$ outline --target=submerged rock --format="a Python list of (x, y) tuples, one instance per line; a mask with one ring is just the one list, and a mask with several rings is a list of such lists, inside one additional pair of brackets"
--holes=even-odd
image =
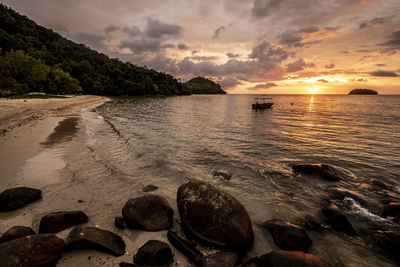
[(307, 216), (301, 223), (300, 225), (305, 229), (309, 231), (323, 232), (326, 228), (322, 223), (323, 222), (319, 219), (313, 216)]
[(64, 241), (56, 236), (51, 234), (40, 234), (36, 235), (32, 235), (19, 238), (0, 244), (0, 265), (4, 267), (12, 267), (16, 266), (20, 267), (49, 266), (53, 266), (60, 257), (65, 245)]
[(18, 238), (36, 234), (34, 230), (32, 228), (24, 226), (13, 226), (13, 227), (6, 231), (0, 238), (0, 243), (2, 243), (13, 240)]
[(155, 195), (147, 195), (143, 196), (130, 199), (124, 206), (122, 210), (123, 217), (128, 227), (134, 228), (138, 228), (153, 231), (157, 231), (167, 229), (169, 229), (172, 225), (173, 210), (165, 198), (161, 196)]
[(57, 233), (72, 226), (84, 223), (88, 221), (88, 217), (84, 212), (80, 211), (62, 211), (58, 212), (53, 212), (41, 218), (39, 229), (39, 233)]
[(195, 263), (196, 266), (201, 267), (234, 267), (238, 259), (238, 257), (235, 253), (226, 251), (221, 251), (214, 254), (202, 257), (197, 259)]
[(344, 214), (335, 204), (330, 205), (332, 206), (326, 207), (321, 209), (322, 214), (326, 217), (326, 224), (331, 225), (334, 230), (346, 233), (347, 234), (353, 236), (357, 235), (357, 234), (353, 227)]
[(219, 176), (223, 177), (226, 180), (230, 180), (232, 176), (232, 173), (231, 172), (227, 170), (219, 169), (220, 170), (216, 170), (213, 175), (214, 177)]
[(120, 256), (124, 254), (126, 245), (121, 237), (109, 231), (93, 227), (77, 227), (71, 231), (67, 238), (66, 245), (66, 250), (87, 249), (92, 249), (104, 252), (110, 253), (115, 256)]
[(134, 262), (141, 265), (146, 265), (155, 266), (166, 265), (172, 261), (173, 259), (172, 251), (168, 244), (164, 242), (156, 240), (150, 240), (143, 245), (138, 251), (134, 257)]
[(367, 202), (360, 196), (356, 193), (346, 189), (342, 188), (329, 188), (327, 191), (331, 199), (340, 200), (342, 200), (347, 197), (353, 199), (362, 205), (365, 206), (367, 205)]
[(119, 229), (125, 229), (125, 222), (123, 217), (118, 217), (120, 216), (116, 217), (115, 216), (115, 220), (114, 222), (115, 226)]
[(294, 224), (287, 222), (279, 220), (269, 220), (261, 225), (266, 228), (271, 234), (277, 246), (284, 250), (308, 252), (312, 244), (312, 240), (308, 236), (304, 229)]
[(342, 180), (346, 178), (346, 174), (345, 174), (336, 167), (331, 165), (325, 164), (301, 164), (297, 165), (294, 165), (292, 168), (295, 173), (302, 173), (310, 175), (314, 175), (328, 181), (338, 181)]
[(383, 216), (386, 217), (393, 217), (393, 221), (398, 222), (400, 222), (400, 203), (398, 202), (392, 202), (388, 204), (387, 204), (383, 212)]
[(170, 230), (167, 235), (169, 242), (178, 250), (190, 260), (193, 260), (197, 258), (201, 258), (203, 255), (200, 251), (196, 249), (196, 247), (191, 244), (191, 242), (185, 239), (178, 236), (176, 232)]
[(400, 262), (400, 234), (399, 232), (391, 231), (385, 231), (379, 230), (372, 233), (372, 242), (374, 242), (374, 246), (380, 248), (391, 257), (396, 260)]
[(15, 188), (8, 189), (0, 193), (0, 212), (7, 212), (19, 209), (42, 198), (42, 194), (41, 190), (36, 189), (27, 187), (17, 187)]
[(239, 252), (243, 252), (249, 249), (253, 242), (254, 238), (252, 226), (248, 213), (241, 203), (237, 199), (230, 195), (205, 182), (194, 180), (178, 187), (177, 200), (178, 208), (184, 228), (198, 238), (214, 245)]
[(391, 189), (391, 186), (390, 186), (383, 182), (375, 179), (369, 179), (368, 183), (376, 188), (383, 190), (387, 190)]
[(257, 258), (251, 260), (244, 265), (248, 267), (252, 266), (259, 267), (289, 267), (293, 266), (300, 267), (333, 267), (329, 263), (316, 256), (311, 254), (307, 254), (299, 251), (289, 251), (278, 250), (265, 254)]
[(154, 185), (146, 185), (146, 186), (142, 188), (143, 193), (144, 192), (147, 192), (154, 191), (158, 189), (158, 187)]

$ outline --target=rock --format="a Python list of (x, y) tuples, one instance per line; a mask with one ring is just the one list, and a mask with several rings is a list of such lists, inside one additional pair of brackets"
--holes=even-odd
[(51, 234), (39, 234), (37, 235), (32, 235), (19, 238), (0, 244), (0, 265), (3, 267), (13, 267), (18, 266), (18, 267), (51, 266), (55, 265), (55, 264), (60, 257), (65, 245), (64, 241), (56, 236)]
[(346, 189), (342, 188), (329, 188), (327, 191), (331, 199), (340, 200), (342, 200), (347, 197), (350, 198), (354, 199), (356, 201), (360, 204), (364, 206), (368, 205), (367, 204), (367, 202), (360, 196), (356, 193)]
[(374, 179), (369, 179), (368, 183), (373, 186), (380, 189), (385, 190), (387, 190), (391, 189), (391, 186), (388, 185), (381, 181)]
[(341, 210), (334, 204), (330, 205), (332, 206), (326, 207), (321, 209), (322, 214), (326, 217), (326, 224), (331, 225), (332, 225), (333, 229), (337, 231), (343, 232), (349, 235), (353, 236), (357, 235), (357, 234), (353, 227)]
[(237, 199), (207, 183), (193, 180), (179, 187), (177, 195), (177, 203), (183, 227), (199, 239), (220, 247), (230, 249), (239, 252), (243, 252), (249, 249), (253, 242), (254, 238), (252, 226), (248, 213), (241, 203)]
[(319, 219), (313, 216), (308, 216), (301, 222), (301, 226), (305, 229), (309, 231), (323, 232), (325, 229), (325, 227)]
[(271, 267), (289, 267), (293, 266), (300, 267), (333, 267), (329, 263), (316, 256), (311, 254), (307, 254), (299, 251), (289, 251), (278, 250), (265, 254), (257, 258), (251, 260), (244, 266)]
[(15, 188), (8, 189), (0, 193), (0, 212), (7, 212), (19, 209), (31, 203), (41, 199), (42, 194), (41, 190), (25, 187), (17, 187)]
[(84, 212), (80, 211), (61, 211), (59, 212), (53, 212), (42, 217), (40, 223), (39, 229), (39, 233), (57, 233), (72, 226), (84, 223), (88, 221), (88, 217)]
[(210, 255), (199, 258), (198, 259), (195, 263), (196, 266), (201, 267), (234, 267), (238, 259), (238, 256), (234, 253), (232, 252), (222, 251), (215, 254)]
[(312, 244), (312, 240), (308, 236), (304, 229), (298, 226), (285, 221), (277, 220), (271, 220), (263, 223), (263, 227), (265, 227), (271, 234), (276, 244), (283, 250), (298, 251), (308, 252)]
[(0, 243), (2, 243), (13, 240), (18, 238), (36, 234), (34, 230), (32, 228), (24, 226), (13, 226), (13, 227), (6, 231), (0, 238)]
[(151, 195), (147, 195), (130, 199), (124, 206), (122, 210), (123, 217), (128, 227), (135, 228), (139, 228), (147, 230), (154, 231), (162, 230), (170, 228), (172, 225), (173, 211), (166, 199), (160, 196), (156, 195)]
[(117, 228), (120, 229), (125, 229), (125, 222), (123, 217), (115, 217), (115, 223), (114, 223)]
[(387, 205), (383, 212), (383, 216), (386, 217), (393, 217), (393, 221), (398, 222), (400, 221), (400, 203), (398, 202), (392, 202), (388, 204)]
[(319, 177), (325, 180), (330, 181), (338, 181), (343, 180), (346, 176), (345, 174), (336, 167), (331, 165), (323, 164), (301, 164), (297, 165), (294, 165), (292, 168), (295, 173), (301, 173), (318, 176)]
[(123, 262), (119, 263), (119, 266), (122, 267), (137, 267), (137, 265), (135, 264)]
[(147, 192), (154, 191), (158, 189), (158, 187), (153, 185), (148, 185), (142, 188), (142, 190), (143, 192)]
[(383, 231), (379, 230), (373, 233), (373, 237), (374, 245), (384, 250), (384, 252), (394, 259), (399, 261), (400, 259), (400, 234), (399, 232), (391, 231)]
[(77, 227), (71, 231), (67, 238), (66, 245), (66, 250), (87, 249), (92, 249), (105, 252), (110, 253), (115, 256), (120, 256), (124, 254), (126, 245), (121, 237), (109, 231), (93, 227)]
[(173, 259), (172, 251), (168, 244), (164, 242), (156, 240), (150, 240), (143, 245), (138, 251), (134, 257), (134, 262), (140, 265), (146, 265), (155, 266), (166, 265), (172, 261)]
[(190, 260), (192, 260), (192, 261), (197, 258), (200, 258), (204, 255), (192, 245), (191, 242), (178, 236), (176, 232), (169, 230), (167, 236), (170, 243), (178, 250)]
[(230, 180), (232, 176), (232, 173), (231, 172), (227, 170), (219, 169), (220, 170), (216, 170), (213, 175), (214, 177), (219, 176), (223, 177), (226, 180)]

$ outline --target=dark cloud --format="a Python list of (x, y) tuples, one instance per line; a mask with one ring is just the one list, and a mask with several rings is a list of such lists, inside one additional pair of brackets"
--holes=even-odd
[(226, 52), (226, 56), (230, 59), (238, 58), (240, 55), (241, 54), (227, 53)]
[(278, 86), (277, 84), (270, 82), (271, 83), (259, 84), (258, 84), (253, 87), (248, 88), (246, 89), (253, 90), (267, 89), (269, 88)]
[(236, 79), (232, 77), (227, 77), (225, 78), (221, 81), (219, 83), (223, 89), (230, 89), (235, 87), (240, 84), (242, 84), (241, 82)]
[(350, 52), (345, 50), (340, 52), (342, 54), (349, 54)]
[(282, 62), (282, 61), (287, 59), (289, 55), (288, 52), (283, 49), (279, 47), (275, 47), (271, 45), (267, 42), (265, 41), (260, 42), (257, 46), (253, 47), (251, 54), (249, 54), (249, 58), (253, 59), (257, 59), (257, 60), (262, 62), (273, 63), (273, 64)]
[(218, 57), (214, 56), (194, 56), (190, 57), (191, 60), (200, 61), (210, 61), (218, 59)]
[(396, 73), (391, 71), (389, 71), (378, 70), (371, 73), (372, 76), (383, 77), (396, 77), (400, 76)]
[(389, 36), (388, 37), (389, 40), (383, 43), (379, 44), (379, 45), (393, 48), (394, 49), (400, 49), (400, 30), (398, 30), (394, 32)]
[(324, 68), (331, 69), (335, 67), (335, 64), (334, 63), (331, 63), (324, 66), (326, 67)]
[(181, 50), (186, 50), (190, 48), (186, 45), (182, 43), (179, 43), (177, 46), (177, 48)]
[(272, 10), (278, 7), (279, 7), (281, 1), (279, 0), (254, 0), (253, 5), (252, 11), (252, 15), (256, 17), (264, 17), (268, 15)]
[(369, 20), (371, 21), (364, 22), (360, 25), (360, 29), (362, 29), (368, 27), (379, 25), (383, 25), (385, 23), (386, 19), (384, 18), (375, 18), (373, 19)]
[(299, 32), (304, 33), (312, 33), (320, 31), (320, 27), (318, 26), (309, 26), (304, 28), (303, 28), (299, 30)]
[(303, 39), (301, 35), (297, 33), (294, 33), (288, 32), (281, 35), (280, 34), (280, 38), (279, 43), (282, 44), (289, 46), (295, 45), (296, 46), (300, 46)]
[(103, 28), (104, 32), (107, 34), (112, 33), (117, 31), (122, 27), (119, 25), (114, 25), (110, 24), (112, 25), (108, 25)]
[(178, 36), (180, 35), (182, 31), (182, 27), (181, 26), (164, 23), (156, 19), (148, 19), (147, 26), (145, 30), (146, 37), (147, 36), (153, 38), (162, 38), (162, 37), (167, 35), (174, 36)]
[(382, 67), (387, 66), (387, 64), (383, 64), (377, 63), (379, 64), (375, 64), (375, 66)]
[(324, 83), (328, 83), (330, 82), (324, 79), (320, 79), (316, 81), (319, 82)]
[(309, 26), (301, 29), (297, 31), (288, 31), (278, 36), (279, 40), (279, 43), (285, 45), (289, 46), (302, 47), (308, 45), (315, 44), (321, 42), (321, 40), (312, 40), (307, 41), (307, 39), (310, 39), (310, 36), (316, 36), (320, 39), (327, 35), (328, 32), (336, 32), (342, 29), (339, 27), (322, 27), (314, 25), (313, 26)]
[(128, 26), (126, 25), (121, 29), (130, 36), (133, 37), (138, 35), (142, 33), (141, 32), (140, 29), (135, 26)]
[(154, 52), (158, 51), (162, 48), (160, 39), (146, 38), (144, 36), (140, 36), (140, 37), (135, 39), (129, 40), (124, 40), (120, 43), (119, 48), (129, 48), (133, 54), (141, 54), (147, 52)]
[(88, 32), (76, 32), (78, 33), (72, 35), (71, 38), (74, 41), (79, 43), (83, 43), (94, 49), (100, 50), (104, 50), (106, 47), (105, 43), (106, 37), (104, 36), (105, 35)]
[(221, 26), (215, 30), (213, 35), (212, 38), (213, 39), (217, 39), (222, 31), (226, 31), (226, 28), (223, 26)]
[(295, 72), (303, 70), (306, 65), (307, 65), (305, 61), (301, 58), (296, 61), (288, 64), (287, 68), (287, 72)]
[(165, 44), (164, 45), (163, 43), (162, 48), (166, 49), (171, 48), (175, 48), (175, 45), (173, 44), (167, 43)]

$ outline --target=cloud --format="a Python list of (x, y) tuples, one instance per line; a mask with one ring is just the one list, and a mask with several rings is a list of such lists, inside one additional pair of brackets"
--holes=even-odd
[(320, 79), (316, 81), (319, 82), (324, 83), (328, 83), (330, 82), (324, 79)]
[(278, 86), (277, 84), (270, 82), (268, 83), (262, 84), (258, 84), (253, 87), (248, 88), (246, 89), (253, 90), (267, 89), (269, 88)]
[(300, 46), (302, 40), (303, 40), (302, 36), (296, 33), (295, 33), (288, 32), (281, 35), (280, 34), (280, 38), (279, 43), (282, 44), (290, 46), (294, 45), (296, 46)]
[(103, 29), (106, 34), (109, 34), (117, 31), (122, 27), (119, 25), (114, 25), (110, 24), (110, 25), (105, 26)]
[(335, 67), (335, 64), (334, 63), (331, 63), (324, 66), (326, 67), (324, 68), (331, 69)]
[(287, 68), (287, 72), (295, 72), (303, 70), (306, 65), (307, 65), (305, 61), (301, 58), (296, 61), (288, 64)]
[(105, 35), (88, 32), (76, 32), (78, 33), (72, 35), (71, 38), (72, 40), (77, 42), (86, 44), (90, 47), (94, 49), (103, 50), (106, 48), (105, 42), (106, 38)]
[(249, 55), (249, 58), (253, 59), (257, 59), (259, 61), (264, 62), (275, 63), (279, 63), (287, 59), (289, 55), (288, 52), (281, 48), (272, 46), (267, 42), (265, 41), (261, 41), (257, 46), (253, 47), (252, 51)]
[(373, 76), (382, 77), (398, 77), (399, 75), (397, 73), (390, 71), (376, 70), (378, 71), (371, 72), (372, 77)]
[(135, 54), (141, 54), (147, 52), (154, 52), (158, 51), (162, 48), (160, 39), (146, 38), (143, 36), (139, 36), (139, 38), (128, 40), (124, 40), (120, 43), (119, 48), (126, 48), (130, 49), (131, 52)]
[(190, 48), (186, 45), (182, 43), (179, 43), (177, 46), (177, 48), (181, 50), (186, 50)]
[(223, 89), (224, 88), (230, 89), (235, 87), (240, 84), (242, 84), (241, 82), (236, 79), (232, 77), (227, 77), (225, 78), (221, 81), (219, 83)]
[(124, 32), (130, 36), (133, 37), (138, 35), (142, 33), (141, 32), (140, 29), (135, 26), (128, 26), (126, 25), (122, 28), (123, 32)]
[(175, 45), (173, 44), (167, 43), (165, 44), (164, 45), (163, 43), (162, 48), (166, 49), (171, 48), (175, 48)]
[(226, 52), (226, 56), (230, 59), (238, 58), (240, 55), (241, 54), (227, 53)]
[(200, 61), (210, 61), (218, 59), (218, 57), (214, 56), (194, 56), (190, 57), (191, 60)]
[(217, 39), (222, 31), (226, 31), (226, 28), (223, 26), (221, 26), (214, 31), (214, 36), (213, 34), (212, 39)]
[(280, 4), (280, 0), (254, 0), (253, 5), (252, 11), (252, 15), (256, 17), (264, 17), (268, 15), (272, 10), (277, 8)]
[(390, 47), (394, 49), (400, 49), (400, 30), (396, 30), (398, 31), (395, 31), (389, 36), (388, 37), (389, 40), (383, 43), (378, 44), (381, 46), (385, 46)]
[(309, 45), (318, 43), (325, 38), (331, 35), (336, 32), (340, 31), (342, 29), (339, 27), (324, 27), (314, 25), (302, 28), (296, 31), (288, 31), (278, 36), (279, 40), (279, 43), (285, 45), (289, 46), (302, 47), (306, 45)]
[(379, 64), (375, 64), (375, 66), (382, 67), (387, 66), (387, 64), (383, 64), (377, 63)]
[(147, 28), (146, 26), (145, 32), (146, 36), (153, 38), (161, 38), (166, 35), (174, 36), (178, 36), (180, 35), (182, 31), (182, 27), (181, 26), (164, 23), (160, 21), (157, 19), (153, 19), (149, 18), (147, 24)]
[(369, 80), (362, 78), (360, 78), (356, 79), (354, 78), (349, 80), (352, 82), (366, 82)]
[(360, 25), (360, 29), (364, 29), (365, 28), (374, 26), (379, 25), (383, 25), (385, 23), (386, 19), (384, 18), (375, 18), (369, 21), (365, 22), (364, 22)]

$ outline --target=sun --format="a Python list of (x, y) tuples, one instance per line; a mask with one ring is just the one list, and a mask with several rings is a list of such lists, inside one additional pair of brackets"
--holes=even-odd
[(308, 90), (313, 94), (317, 92), (319, 90), (315, 88), (312, 88)]

